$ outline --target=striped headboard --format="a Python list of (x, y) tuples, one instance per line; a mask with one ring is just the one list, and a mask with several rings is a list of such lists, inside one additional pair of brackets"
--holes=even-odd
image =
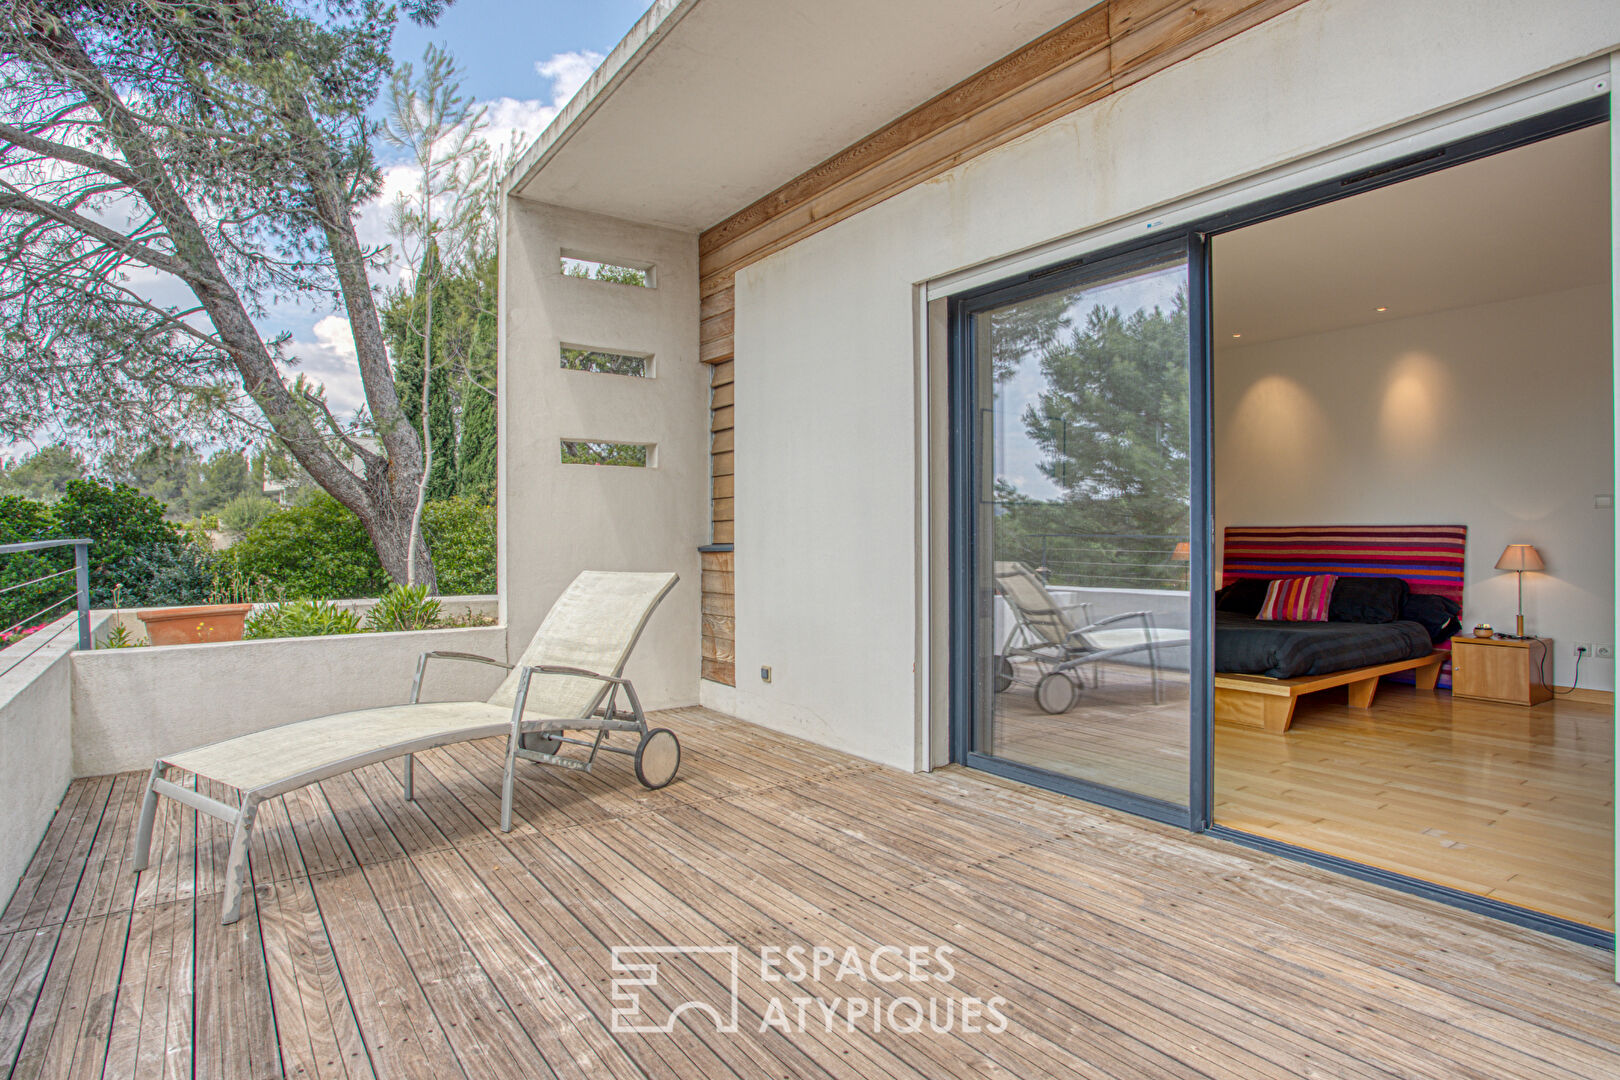
[(1463, 525), (1385, 525), (1377, 526), (1227, 526), (1222, 567), (1222, 585), (1244, 578), (1273, 578), (1328, 573), (1344, 576), (1394, 576), (1406, 579), (1414, 593), (1440, 594), (1461, 603), (1464, 583), (1464, 561), (1467, 527)]

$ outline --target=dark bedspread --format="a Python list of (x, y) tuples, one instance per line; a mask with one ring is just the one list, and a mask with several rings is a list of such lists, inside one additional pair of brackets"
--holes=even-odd
[(1258, 621), (1245, 615), (1217, 612), (1215, 670), (1220, 673), (1256, 674), (1277, 678), (1317, 675), (1429, 655), (1433, 647), (1428, 633), (1420, 623), (1405, 621), (1373, 623)]

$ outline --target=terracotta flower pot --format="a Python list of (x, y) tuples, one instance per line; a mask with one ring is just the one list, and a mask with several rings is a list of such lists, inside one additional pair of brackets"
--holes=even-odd
[(155, 609), (139, 611), (137, 615), (145, 625), (150, 643), (154, 646), (176, 644), (243, 640), (245, 616), (253, 609), (253, 604), (219, 604)]

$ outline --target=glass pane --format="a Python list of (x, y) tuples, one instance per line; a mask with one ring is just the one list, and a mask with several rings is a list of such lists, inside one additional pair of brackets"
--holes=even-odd
[(975, 750), (1184, 806), (1188, 796), (1190, 723), (1188, 681), (1190, 464), (1187, 272), (1184, 258), (1088, 282), (976, 316), (982, 422), (980, 542), (980, 699)]

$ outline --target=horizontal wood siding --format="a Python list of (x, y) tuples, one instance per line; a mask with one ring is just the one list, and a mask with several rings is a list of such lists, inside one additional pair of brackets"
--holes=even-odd
[[(734, 566), (732, 552), (711, 552), (702, 553), (702, 602), (701, 673), (703, 678), (728, 685), (735, 686), (734, 648), (735, 636), (734, 609)], [(712, 374), (711, 427), (712, 540), (716, 545), (733, 543), (734, 432), (731, 426), (734, 361), (728, 360), (714, 365)], [(725, 317), (729, 326), (730, 315), (728, 311)]]
[(735, 686), (734, 651), (735, 634), (733, 553), (729, 552), (703, 552), (702, 557), (702, 673), (704, 678)]
[[(734, 275), (741, 268), (966, 161), (1149, 76), (1304, 2), (1300, 0), (1111, 0), (1081, 14), (932, 99), (705, 231), (700, 238), (700, 360), (715, 366), (711, 427), (713, 434), (713, 542), (733, 543), (732, 459), (735, 308)], [(707, 678), (711, 670), (706, 627), (704, 669)]]

